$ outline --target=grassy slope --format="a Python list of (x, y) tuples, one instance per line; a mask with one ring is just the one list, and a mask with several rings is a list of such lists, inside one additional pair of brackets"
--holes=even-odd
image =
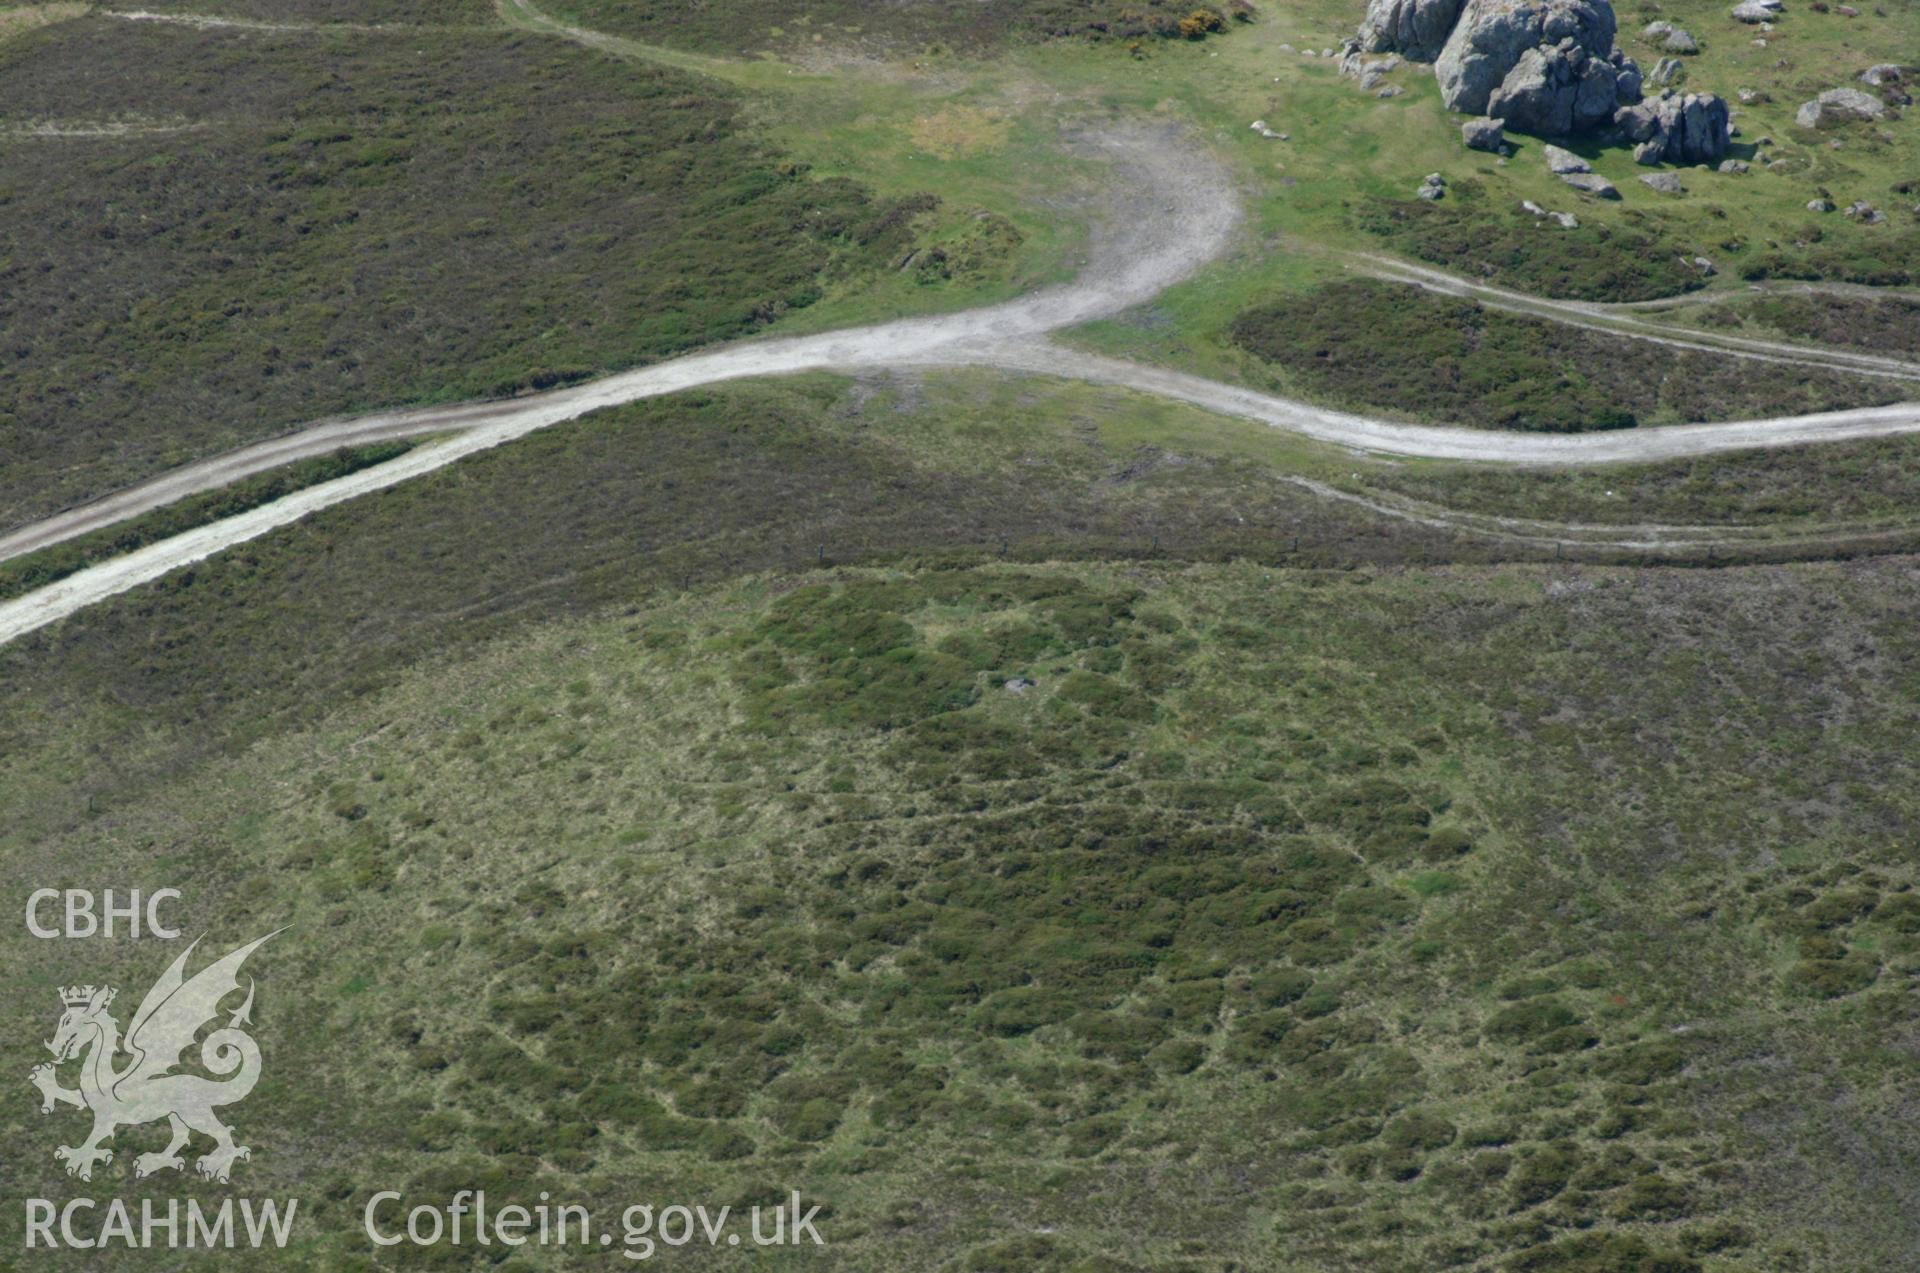
[[(1290, 485), (1292, 474), (1370, 496), (1411, 496), (1438, 506), (1607, 523), (1770, 523), (1807, 531), (1827, 523), (1905, 526), (1915, 491), (1912, 441), (1578, 472), (1505, 475), (1463, 466), (1370, 461), (1274, 431), (1151, 399), (1076, 385), (966, 374), (854, 381), (825, 377), (713, 388), (604, 412), (481, 455), (412, 483), (332, 509), (0, 649), (0, 682), (50, 711), (10, 710), (0, 717), (0, 752), (60, 751), (68, 714), (108, 740), (134, 720), (181, 722), (147, 736), (144, 760), (71, 770), (64, 785), (103, 801), (143, 765), (164, 771), (212, 741), (283, 729), (326, 705), (381, 685), (425, 653), (493, 638), (546, 615), (587, 613), (639, 593), (802, 565), (1098, 557), (1219, 561), (1237, 557), (1338, 569), (1551, 559), (1552, 547), (1491, 540), (1373, 514)], [(1815, 505), (1827, 488), (1852, 493), (1828, 510)]]
[(960, 5), (933, 0), (902, 0), (882, 6), (847, 0), (743, 0), (719, 8), (696, 0), (563, 0), (553, 8), (584, 25), (641, 39), (722, 53), (790, 52), (812, 46), (837, 57), (853, 49), (883, 54), (957, 49), (972, 53), (990, 50), (1010, 40), (1060, 38), (1131, 41), (1182, 38), (1179, 22), (1202, 10), (1212, 13), (1224, 31), (1227, 2), (1205, 5), (1186, 0), (989, 0)]
[[(814, 180), (781, 163), (744, 126), (724, 89), (665, 68), (633, 66), (537, 36), (444, 33), (427, 43), (392, 34), (313, 36), (199, 31), (93, 18), (45, 29), (5, 47), (0, 120), (17, 124), (137, 121), (185, 131), (73, 139), (12, 138), (1, 142), (0, 205), (12, 230), (4, 277), (10, 294), (1, 435), (10, 458), (0, 490), (0, 523), (24, 519), (180, 462), (327, 414), (388, 403), (476, 396), (618, 368), (749, 332), (891, 265), (943, 222), (839, 180)], [(925, 293), (1000, 281), (1005, 250), (980, 254), (973, 275), (899, 285)]]
[[(1329, 449), (1126, 394), (966, 378), (853, 384), (829, 377), (721, 388), (637, 404), (535, 435), (409, 484), (341, 506), (86, 612), (58, 628), (0, 649), (0, 683), (95, 720), (109, 738), (131, 717), (184, 723), (152, 738), (151, 763), (171, 765), (175, 747), (270, 729), (386, 679), (430, 650), (483, 639), (553, 612), (586, 612), (646, 590), (818, 562), (1073, 555), (1290, 556), (1297, 536), (1303, 559), (1322, 565), (1435, 561), (1498, 550), (1416, 525), (1380, 521), (1274, 480), (1275, 462), (1323, 474), (1337, 462)], [(60, 749), (49, 720), (27, 710), (5, 715), (0, 753)], [(107, 799), (115, 770), (90, 766), (70, 780)], [(175, 637), (128, 660), (124, 643), (152, 629)], [(227, 656), (204, 657), (216, 641)]]
[[(1868, 565), (1704, 572), (1477, 570), (1319, 574), (1245, 565), (1045, 566), (773, 574), (588, 619), (538, 623), (497, 644), (418, 664), (381, 692), (97, 806), (36, 801), (3, 832), (9, 889), (70, 882), (65, 845), (89, 844), (88, 872), (182, 884), (189, 927), (229, 942), (293, 921), (259, 968), (269, 1078), (244, 1109), (246, 1189), (306, 1196), (316, 1237), (282, 1264), (343, 1268), (370, 1180), (434, 1197), (478, 1182), (497, 1199), (546, 1190), (608, 1211), (638, 1197), (741, 1201), (797, 1186), (828, 1205), (831, 1267), (1024, 1269), (1217, 1267), (1431, 1269), (1485, 1260), (1516, 1268), (1699, 1269), (1894, 1267), (1911, 1245), (1913, 1139), (1895, 1042), (1912, 1030), (1915, 909), (1901, 831), (1914, 820), (1911, 561)], [(44, 1033), (68, 952), (9, 937), (7, 1029)], [(50, 1125), (18, 1101), (0, 1111), (0, 1137), (27, 1191), (66, 1196), (44, 1155)], [(73, 715), (7, 762), (9, 793), (56, 776), (101, 722)], [(152, 946), (96, 947), (90, 975), (138, 985)], [(139, 1196), (122, 1155), (92, 1190)], [(53, 706), (45, 691), (14, 696), (7, 714)]]
[(1496, 515), (1606, 524), (1658, 521), (1695, 525), (1730, 524), (1905, 524), (1913, 506), (1920, 441), (1908, 437), (1656, 464), (1523, 472), (1437, 462), (1363, 470), (1358, 488), (1394, 491), (1454, 508)]
[(1338, 283), (1249, 311), (1233, 325), (1234, 341), (1275, 371), (1273, 387), (1420, 418), (1474, 426), (1557, 432), (1650, 424), (1750, 418), (1903, 401), (1902, 388), (1893, 383), (1680, 350), (1518, 317), (1402, 285), (1357, 280)]

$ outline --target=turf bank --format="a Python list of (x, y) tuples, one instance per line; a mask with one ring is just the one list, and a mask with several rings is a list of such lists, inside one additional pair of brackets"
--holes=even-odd
[(84, 1250), (122, 1248), (130, 1250), (284, 1248), (289, 1238), (299, 1199), (224, 1199), (216, 1205), (193, 1199), (141, 1199), (136, 1209), (121, 1199), (74, 1198), (61, 1205), (46, 1199), (25, 1200), (25, 1245), (29, 1250), (37, 1247)]

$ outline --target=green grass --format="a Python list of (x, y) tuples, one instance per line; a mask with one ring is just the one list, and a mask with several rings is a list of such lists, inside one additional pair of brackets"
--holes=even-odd
[[(1912, 113), (1878, 132), (1862, 127), (1814, 137), (1792, 127), (1793, 111), (1819, 90), (1853, 82), (1860, 70), (1920, 40), (1920, 12), (1907, 5), (1867, 9), (1855, 23), (1830, 15), (1791, 15), (1766, 50), (1752, 47), (1753, 31), (1726, 18), (1726, 6), (1702, 0), (1673, 0), (1660, 12), (1622, 7), (1623, 45), (1652, 64), (1630, 34), (1657, 15), (1688, 25), (1708, 46), (1691, 64), (1688, 89), (1758, 89), (1772, 100), (1735, 107), (1742, 133), (1736, 156), (1764, 136), (1780, 172), (1757, 163), (1747, 175), (1685, 170), (1686, 196), (1659, 196), (1640, 183), (1630, 153), (1573, 143), (1624, 195), (1618, 204), (1580, 197), (1546, 171), (1537, 140), (1519, 137), (1511, 161), (1467, 151), (1425, 68), (1407, 68), (1388, 78), (1405, 92), (1386, 101), (1362, 93), (1324, 58), (1303, 59), (1296, 50), (1336, 47), (1358, 20), (1356, 5), (1327, 0), (1265, 9), (1261, 21), (1213, 51), (1171, 50), (1125, 70), (1113, 50), (1044, 49), (1022, 55), (1058, 82), (1143, 109), (1179, 109), (1242, 176), (1251, 215), (1247, 251), (1165, 294), (1143, 312), (1083, 330), (1081, 339), (1104, 352), (1151, 358), (1210, 375), (1233, 371), (1229, 329), (1236, 315), (1283, 292), (1308, 289), (1337, 274), (1343, 262), (1323, 250), (1401, 254), (1523, 290), (1581, 299), (1628, 300), (1686, 293), (1703, 279), (1678, 258), (1708, 257), (1719, 269), (1708, 288), (1739, 287), (1748, 274), (1898, 282), (1920, 254), (1905, 184), (1920, 177), (1920, 149)], [(1806, 212), (1805, 204), (1825, 192), (1842, 205), (1865, 198), (1890, 214), (1882, 226)], [(1578, 215), (1580, 229), (1545, 228), (1519, 209), (1523, 199)], [(1423, 175), (1433, 170), (1449, 179), (1448, 200), (1410, 207)], [(1290, 135), (1285, 142), (1264, 139), (1247, 128), (1257, 118)]]
[(292, 493), (397, 458), (418, 444), (413, 440), (399, 440), (356, 448), (343, 448), (332, 455), (299, 461), (274, 471), (241, 480), (219, 490), (187, 498), (36, 551), (0, 561), (0, 600), (15, 597), (45, 586), (95, 564), (198, 527), (257, 508)]
[[(1371, 517), (1286, 484), (1292, 473), (1364, 487), (1426, 472), (1428, 498), (1458, 494), (1437, 467), (1374, 464), (1280, 433), (1089, 386), (968, 374), (730, 385), (595, 414), (289, 527), (0, 650), (0, 871), (10, 889), (164, 877), (187, 894), (179, 918), (216, 945), (292, 922), (257, 968), (267, 1080), (234, 1117), (254, 1150), (237, 1187), (303, 1198), (304, 1240), (277, 1265), (334, 1269), (368, 1259), (356, 1217), (372, 1187), (574, 1198), (606, 1214), (645, 1198), (741, 1203), (795, 1187), (828, 1206), (829, 1259), (847, 1269), (1264, 1268), (1606, 1267), (1847, 1269), (1896, 1261), (1912, 1240), (1908, 1160), (1897, 1039), (1919, 955), (1901, 829), (1911, 823), (1914, 631), (1903, 559), (1705, 571), (1511, 563), (1531, 551)], [(73, 956), (16, 933), (7, 949), (7, 1029), (41, 1038)], [(0, 1109), (0, 1142), (25, 1193), (69, 1196), (46, 1153), (54, 1122), (21, 1103)], [(92, 947), (83, 975), (137, 992), (158, 970), (151, 942)], [(144, 1138), (128, 1131), (95, 1196), (175, 1189), (121, 1175)]]
[[(368, 1256), (356, 1220), (374, 1181), (433, 1199), (482, 1183), (496, 1201), (545, 1191), (605, 1210), (658, 1195), (736, 1203), (797, 1187), (826, 1206), (827, 1258), (844, 1269), (1120, 1267), (1487, 1268), (1848, 1269), (1896, 1264), (1913, 1241), (1908, 1130), (1897, 1038), (1912, 1025), (1913, 869), (1897, 835), (1913, 818), (1913, 617), (1896, 562), (1703, 572), (1524, 569), (1319, 573), (1245, 564), (1020, 565), (779, 571), (522, 630), (420, 660), (381, 689), (86, 806), (33, 799), (1, 834), (10, 889), (68, 882), (64, 846), (88, 842), (87, 869), (135, 879), (163, 843), (186, 923), (228, 943), (292, 922), (254, 966), (269, 1079), (234, 1115), (255, 1151), (243, 1188), (306, 1198), (308, 1243), (276, 1265), (337, 1268)], [(3, 762), (9, 796), (128, 754), (93, 699)], [(20, 1038), (45, 1032), (73, 954), (12, 936), (6, 1025)], [(43, 1146), (57, 1125), (19, 1103), (0, 1111), (0, 1134), (23, 1192), (69, 1196)], [(92, 948), (86, 975), (136, 989), (159, 967), (153, 945)], [(130, 1133), (94, 1192), (136, 1197)], [(64, 699), (45, 685), (9, 692), (8, 722)]]

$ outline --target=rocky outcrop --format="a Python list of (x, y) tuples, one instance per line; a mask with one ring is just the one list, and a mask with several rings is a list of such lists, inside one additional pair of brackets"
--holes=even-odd
[(1781, 0), (1742, 0), (1732, 10), (1732, 16), (1735, 20), (1749, 24), (1759, 24), (1769, 22), (1778, 16), (1784, 7)]
[(1553, 47), (1527, 48), (1490, 95), (1483, 109), (1521, 131), (1543, 136), (1562, 136), (1594, 127), (1610, 118), (1618, 102), (1617, 70), (1610, 61), (1591, 55), (1570, 37)]
[[(1453, 110), (1488, 118), (1462, 125), (1467, 147), (1497, 152), (1504, 144), (1503, 127), (1543, 137), (1561, 137), (1610, 125), (1633, 146), (1641, 164), (1716, 164), (1724, 157), (1732, 134), (1728, 104), (1714, 93), (1679, 94), (1670, 86), (1685, 75), (1678, 59), (1662, 58), (1649, 77), (1615, 45), (1618, 22), (1608, 0), (1370, 0), (1366, 23), (1344, 58), (1359, 73), (1369, 66), (1361, 51), (1392, 52), (1421, 61), (1431, 56), (1444, 101)], [(1661, 41), (1683, 33), (1666, 23), (1655, 23), (1642, 34)], [(1453, 26), (1433, 55), (1438, 29), (1451, 18)], [(1821, 97), (1824, 103), (1845, 92), (1866, 99), (1859, 90), (1836, 90)], [(1650, 86), (1662, 89), (1657, 98), (1644, 98)], [(1848, 109), (1844, 101), (1828, 109)]]
[(1663, 163), (1686, 165), (1717, 163), (1725, 154), (1730, 141), (1730, 111), (1725, 101), (1715, 94), (1667, 94), (1617, 111), (1613, 120), (1627, 141), (1635, 144), (1635, 160), (1647, 166)]
[(1431, 62), (1438, 56), (1455, 26), (1464, 0), (1371, 0), (1359, 34), (1360, 48), (1371, 53), (1396, 52), (1415, 60)]
[(1503, 119), (1512, 129), (1557, 137), (1606, 123), (1618, 105), (1640, 100), (1644, 79), (1638, 66), (1613, 46), (1618, 26), (1608, 0), (1373, 0), (1353, 48), (1355, 53), (1392, 51), (1411, 59), (1433, 62), (1444, 100), (1452, 110)]
[(1839, 126), (1850, 122), (1879, 120), (1885, 117), (1888, 108), (1880, 99), (1859, 89), (1849, 88), (1836, 88), (1820, 94), (1818, 98), (1802, 105), (1796, 114), (1796, 123), (1803, 127), (1819, 129)]
[[(1582, 64), (1593, 59), (1607, 65), (1617, 31), (1614, 13), (1606, 0), (1468, 0), (1452, 33), (1434, 64), (1444, 100), (1452, 110), (1484, 115), (1492, 97), (1529, 51), (1548, 49), (1565, 51), (1559, 61), (1572, 62), (1571, 49), (1585, 53)], [(1561, 42), (1572, 41), (1570, 50)]]

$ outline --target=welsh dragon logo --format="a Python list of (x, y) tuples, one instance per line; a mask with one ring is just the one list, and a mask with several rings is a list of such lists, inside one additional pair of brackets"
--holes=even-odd
[[(92, 1134), (81, 1147), (61, 1146), (54, 1152), (70, 1176), (90, 1181), (94, 1166), (111, 1161), (113, 1151), (103, 1146), (120, 1127), (167, 1119), (172, 1139), (163, 1152), (138, 1154), (134, 1166), (139, 1178), (165, 1169), (184, 1170), (181, 1151), (194, 1131), (213, 1139), (215, 1148), (195, 1161), (200, 1176), (226, 1183), (235, 1161), (251, 1155), (213, 1111), (241, 1102), (255, 1086), (262, 1068), (259, 1047), (240, 1026), (250, 1024), (254, 984), (248, 978), (245, 1001), (200, 1042), (200, 1062), (212, 1074), (231, 1077), (221, 1081), (174, 1071), (202, 1028), (217, 1018), (221, 1002), (240, 989), (238, 973), (245, 960), (277, 931), (235, 950), (188, 978), (183, 973), (197, 940), (184, 951), (148, 991), (122, 1040), (118, 1023), (108, 1010), (118, 992), (110, 986), (75, 986), (60, 990), (65, 1009), (52, 1039), (46, 1043), (55, 1061), (35, 1066), (28, 1078), (42, 1095), (41, 1113), (50, 1113), (60, 1104), (93, 1111)], [(83, 1053), (77, 1090), (60, 1086), (55, 1069)], [(122, 1069), (114, 1069), (114, 1056), (123, 1050), (133, 1058)]]

